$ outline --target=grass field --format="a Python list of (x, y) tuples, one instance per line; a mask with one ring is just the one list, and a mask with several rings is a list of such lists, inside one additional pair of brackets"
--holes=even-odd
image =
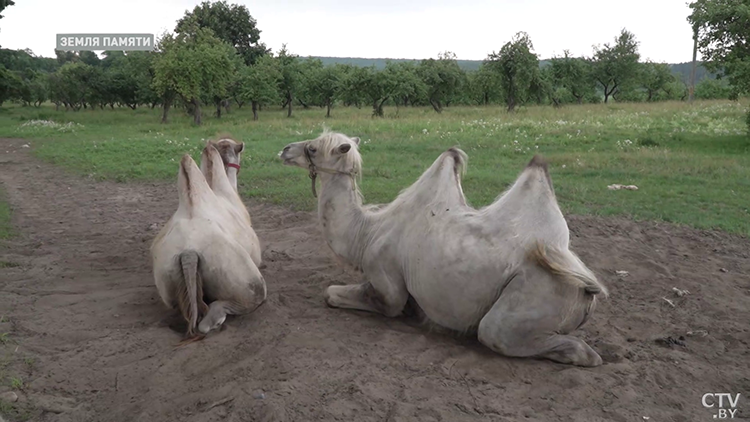
[(6, 239), (10, 238), (12, 234), (11, 225), (11, 218), (10, 205), (7, 200), (6, 195), (4, 191), (0, 185), (0, 240)]
[[(427, 108), (387, 109), (385, 119), (372, 119), (368, 108), (335, 108), (329, 120), (322, 109), (296, 110), (294, 117), (288, 119), (280, 108), (262, 111), (258, 122), (252, 122), (250, 109), (236, 109), (219, 119), (208, 117), (202, 127), (192, 126), (188, 116), (176, 109), (169, 124), (159, 124), (159, 109), (84, 110), (77, 112), (57, 112), (50, 105), (39, 108), (5, 107), (0, 110), (0, 136), (30, 139), (37, 156), (90, 177), (121, 180), (175, 179), (180, 155), (187, 151), (197, 159), (205, 139), (227, 131), (247, 143), (240, 178), (242, 195), (299, 209), (312, 210), (315, 204), (305, 170), (282, 166), (276, 154), (289, 142), (314, 138), (323, 126), (360, 138), (364, 165), (362, 189), (367, 202), (388, 202), (415, 180), (447, 147), (458, 146), (469, 154), (469, 169), (463, 187), (471, 204), (477, 207), (488, 204), (509, 185), (535, 153), (541, 153), (550, 163), (550, 171), (561, 206), (566, 213), (630, 216), (636, 219), (660, 220), (750, 235), (750, 143), (745, 124), (747, 102), (713, 101), (692, 103), (622, 104), (524, 108), (511, 115), (499, 107), (450, 107), (440, 115)], [(638, 191), (611, 191), (606, 188), (613, 183), (638, 185)], [(0, 228), (3, 213), (0, 206)]]

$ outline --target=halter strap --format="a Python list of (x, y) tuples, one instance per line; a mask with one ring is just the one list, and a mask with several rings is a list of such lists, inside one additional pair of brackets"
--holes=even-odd
[(352, 190), (355, 190), (355, 182), (354, 177), (357, 172), (346, 172), (338, 170), (319, 167), (314, 164), (307, 145), (304, 148), (304, 152), (305, 158), (308, 163), (309, 173), (309, 177), (311, 180), (311, 189), (314, 197), (317, 198), (316, 187), (316, 179), (318, 172), (322, 172), (330, 174), (337, 174), (348, 175), (351, 179)]

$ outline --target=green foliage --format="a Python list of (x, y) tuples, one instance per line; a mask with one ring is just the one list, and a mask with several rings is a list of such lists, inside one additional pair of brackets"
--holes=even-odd
[(241, 69), (237, 87), (239, 94), (237, 99), (241, 102), (250, 102), (252, 106), (254, 120), (258, 120), (258, 105), (277, 102), (280, 98), (279, 85), (281, 78), (281, 73), (278, 67), (278, 62), (274, 60), (271, 56), (267, 55), (259, 58), (252, 66), (245, 66)]
[(159, 96), (166, 97), (172, 94), (178, 95), (185, 103), (191, 105), (195, 124), (201, 125), (201, 104), (215, 97), (225, 98), (229, 87), (233, 81), (236, 65), (234, 48), (216, 37), (212, 30), (195, 26), (183, 27), (183, 31), (177, 35), (165, 34), (159, 42), (158, 48), (161, 53), (154, 62), (154, 74), (153, 87)]
[(2, 65), (0, 65), (0, 107), (5, 102), (16, 97), (21, 85), (21, 79), (12, 72), (7, 69)]
[(566, 49), (563, 57), (557, 57), (550, 60), (550, 65), (547, 67), (553, 90), (553, 103), (557, 105), (575, 101), (579, 104), (583, 103), (585, 99), (590, 98), (596, 95), (596, 88), (592, 73), (592, 66), (590, 61), (584, 58), (571, 57)]
[[(445, 52), (440, 54), (437, 60), (433, 59), (423, 60), (418, 68), (418, 72), (424, 85), (427, 100), (436, 112), (441, 113), (444, 105), (448, 104), (457, 94), (465, 83), (466, 75), (458, 65), (455, 54), (451, 52)], [(409, 91), (405, 92), (399, 92), (399, 97), (414, 95), (419, 89), (415, 78), (409, 78), (413, 73), (408, 72), (408, 67), (398, 64), (393, 65), (398, 69), (404, 69), (404, 72), (398, 72), (398, 81), (406, 81), (404, 87)]]
[(652, 101), (657, 99), (660, 92), (667, 91), (671, 84), (676, 83), (676, 78), (672, 72), (670, 66), (664, 63), (655, 63), (648, 61), (640, 65), (640, 72), (639, 77), (642, 87), (646, 92), (646, 101)]
[(501, 92), (499, 76), (495, 73), (487, 63), (483, 63), (477, 71), (471, 71), (467, 73), (467, 84), (466, 95), (469, 104), (486, 105), (502, 102), (504, 99)]
[[(726, 76), (735, 89), (734, 96), (750, 93), (750, 2), (746, 0), (698, 0), (688, 4), (693, 11), (687, 19), (697, 32), (698, 47), (706, 63), (708, 70), (717, 71)], [(748, 132), (750, 135), (750, 124), (748, 124)]]
[(732, 92), (732, 87), (728, 84), (726, 80), (721, 79), (717, 80), (711, 79), (706, 79), (697, 84), (695, 88), (695, 97), (699, 99), (728, 99)]
[(305, 79), (305, 89), (307, 93), (306, 97), (309, 99), (311, 105), (326, 107), (326, 117), (331, 117), (330, 111), (335, 102), (341, 94), (343, 87), (342, 82), (344, 75), (344, 70), (340, 65), (324, 66), (319, 61), (320, 65), (310, 71)]
[(508, 111), (513, 111), (517, 105), (524, 102), (530, 95), (533, 86), (539, 76), (539, 63), (537, 55), (533, 52), (533, 46), (530, 39), (526, 33), (520, 32), (514, 36), (512, 40), (505, 44), (498, 53), (492, 52), (487, 58), (490, 68), (498, 75), (503, 93), (507, 103)]
[(604, 47), (596, 46), (594, 54), (593, 75), (595, 80), (599, 83), (604, 93), (604, 102), (607, 103), (610, 96), (617, 97), (618, 93), (632, 88), (636, 84), (639, 60), (638, 45), (634, 35), (626, 29), (622, 29), (620, 35), (616, 37), (614, 46), (605, 42)]
[(302, 81), (302, 67), (298, 56), (288, 51), (284, 43), (276, 58), (281, 75), (279, 86), (282, 98), (287, 109), (287, 116), (292, 117), (293, 102), (297, 95), (297, 92), (301, 85)]
[[(6, 8), (15, 4), (13, 0), (0, 0), (0, 12), (1, 12)], [(0, 19), (1, 18), (4, 16), (0, 15)]]
[(260, 42), (260, 31), (257, 27), (257, 22), (250, 14), (246, 6), (235, 4), (229, 5), (225, 0), (212, 2), (204, 1), (190, 12), (186, 12), (185, 16), (178, 21), (175, 32), (179, 34), (186, 31), (190, 32), (192, 26), (197, 25), (202, 28), (209, 28), (219, 38), (235, 48), (244, 61), (246, 65), (252, 65), (260, 57), (270, 53), (270, 49)]

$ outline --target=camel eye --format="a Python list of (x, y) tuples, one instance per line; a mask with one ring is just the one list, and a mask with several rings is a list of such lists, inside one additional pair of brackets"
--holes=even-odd
[(317, 151), (316, 148), (312, 147), (308, 147), (309, 152), (314, 154)]

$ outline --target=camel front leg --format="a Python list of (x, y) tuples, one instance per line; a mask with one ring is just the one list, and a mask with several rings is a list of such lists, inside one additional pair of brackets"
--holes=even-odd
[(373, 277), (367, 277), (371, 280), (357, 285), (335, 286), (329, 286), (325, 293), (325, 301), (330, 307), (353, 309), (377, 313), (390, 317), (394, 317), (401, 314), (407, 302), (409, 295), (404, 282), (400, 279), (394, 279), (381, 270)]

